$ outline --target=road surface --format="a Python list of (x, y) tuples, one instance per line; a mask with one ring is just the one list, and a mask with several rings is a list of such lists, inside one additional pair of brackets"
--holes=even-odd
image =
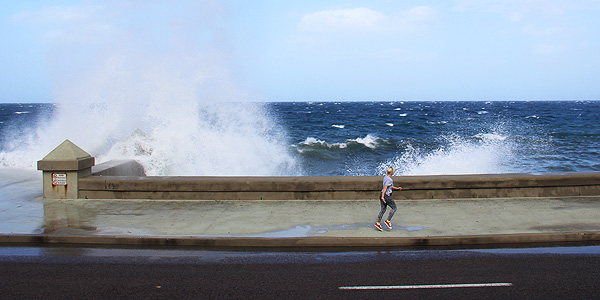
[(0, 247), (0, 299), (266, 299), (395, 299), (589, 299), (600, 298), (600, 246), (561, 248), (476, 250), (374, 251), (337, 252), (333, 251), (297, 252), (275, 252), (257, 251), (247, 252), (182, 249), (120, 249), (60, 247)]

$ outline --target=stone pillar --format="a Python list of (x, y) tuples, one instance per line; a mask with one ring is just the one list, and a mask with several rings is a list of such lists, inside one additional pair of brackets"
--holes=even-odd
[(95, 163), (94, 157), (89, 154), (68, 140), (66, 140), (41, 160), (38, 162), (38, 170), (43, 170), (43, 197), (47, 199), (74, 199), (78, 198), (78, 179), (87, 176), (91, 175), (91, 168)]

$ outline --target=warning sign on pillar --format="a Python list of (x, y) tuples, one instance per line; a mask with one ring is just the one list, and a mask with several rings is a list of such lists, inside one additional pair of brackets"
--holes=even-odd
[(67, 174), (65, 173), (53, 173), (52, 176), (52, 185), (57, 186), (66, 186), (67, 184)]

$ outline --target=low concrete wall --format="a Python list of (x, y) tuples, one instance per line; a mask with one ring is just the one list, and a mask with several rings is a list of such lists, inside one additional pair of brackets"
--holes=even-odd
[(144, 169), (137, 161), (133, 160), (112, 160), (98, 165), (93, 166), (91, 171), (92, 175), (97, 176), (146, 176)]
[[(378, 197), (378, 192), (382, 187), (382, 177), (354, 177), (348, 176), (332, 177), (328, 176), (312, 177), (174, 177), (118, 176), (101, 175), (97, 173), (79, 180), (79, 197), (94, 199), (165, 199), (236, 200), (341, 200), (374, 199)], [(581, 196), (600, 195), (600, 172), (588, 173), (564, 173), (537, 175), (525, 174), (471, 175), (437, 176), (394, 176), (396, 186), (402, 186), (405, 190), (394, 193), (394, 199), (439, 199), (472, 198), (529, 197)]]

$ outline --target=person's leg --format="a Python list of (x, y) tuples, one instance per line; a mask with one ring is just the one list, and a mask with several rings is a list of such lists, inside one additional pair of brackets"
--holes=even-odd
[(387, 196), (385, 199), (388, 205), (390, 206), (391, 210), (388, 216), (387, 220), (390, 221), (394, 215), (397, 209), (396, 203), (395, 202), (392, 198), (391, 196)]
[[(381, 192), (380, 195), (379, 200), (381, 208), (381, 209), (377, 219), (377, 223), (381, 222), (381, 218), (382, 219), (385, 212), (386, 212), (387, 204), (385, 202), (381, 201)], [(387, 199), (386, 200), (387, 202)]]

